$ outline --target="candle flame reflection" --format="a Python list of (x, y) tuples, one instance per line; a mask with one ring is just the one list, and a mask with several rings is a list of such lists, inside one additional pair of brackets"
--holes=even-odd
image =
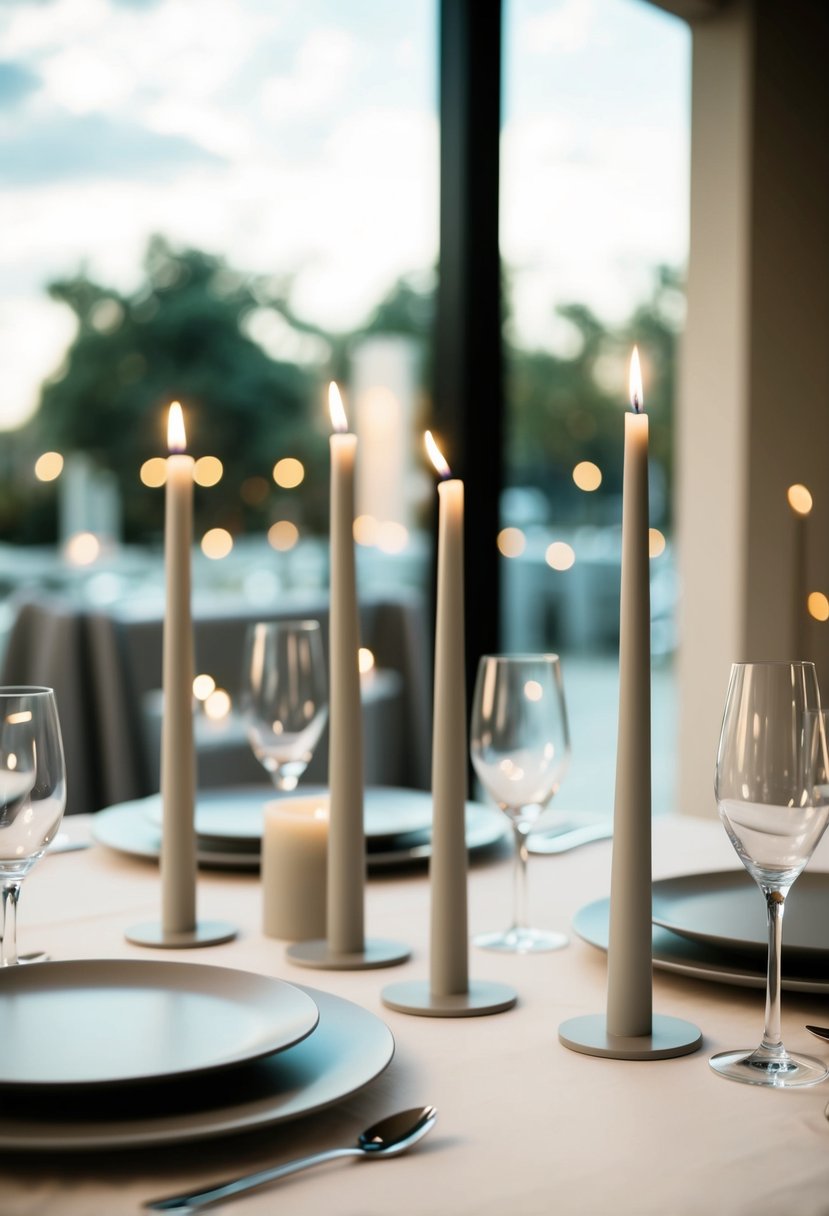
[(335, 381), (329, 383), (329, 410), (332, 427), (336, 433), (346, 433), (348, 430), (348, 425), (347, 418), (339, 389)]
[(427, 453), (435, 469), (441, 478), (445, 479), (451, 476), (451, 468), (438, 447), (431, 431), (427, 430), (424, 436), (424, 440)]
[(643, 411), (643, 390), (639, 355), (638, 348), (634, 346), (630, 363), (629, 386), (630, 401), (634, 412), (639, 413)]
[(167, 436), (168, 448), (170, 452), (184, 452), (186, 448), (186, 436), (182, 408), (179, 402), (175, 401), (169, 406)]

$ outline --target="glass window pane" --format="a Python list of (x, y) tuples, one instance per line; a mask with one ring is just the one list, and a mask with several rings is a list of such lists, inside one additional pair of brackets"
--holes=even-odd
[(613, 806), (617, 710), (619, 577), (623, 414), (627, 406), (627, 368), (632, 344), (638, 343), (642, 359), (651, 447), (652, 596), (654, 809), (673, 807), (674, 701), (672, 658), (676, 640), (672, 499), (672, 427), (677, 341), (683, 322), (683, 273), (687, 252), (689, 149), (690, 33), (687, 25), (640, 0), (508, 0), (506, 11), (505, 101), (502, 152), (502, 246), (507, 294), (507, 470), (500, 541), (504, 579), (503, 649), (512, 650), (556, 649), (562, 653), (573, 731), (573, 764), (558, 799), (561, 807), (604, 813)]

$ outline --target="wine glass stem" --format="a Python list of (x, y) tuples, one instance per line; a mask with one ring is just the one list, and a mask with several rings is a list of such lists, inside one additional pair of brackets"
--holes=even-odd
[(764, 1033), (762, 1048), (773, 1051), (779, 1051), (783, 1049), (781, 1027), (781, 980), (782, 932), (785, 903), (785, 892), (771, 889), (765, 891), (769, 937), (767, 980)]
[(3, 883), (0, 893), (0, 966), (7, 966), (17, 964), (16, 920), (17, 906), (20, 889), (20, 882), (7, 882)]
[(527, 871), (528, 856), (527, 833), (521, 822), (513, 821), (515, 846), (514, 885), (514, 928), (519, 929), (527, 928), (529, 924), (528, 915), (528, 894)]

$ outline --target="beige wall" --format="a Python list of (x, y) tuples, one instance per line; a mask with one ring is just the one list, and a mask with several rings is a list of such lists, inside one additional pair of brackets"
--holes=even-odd
[[(736, 0), (715, 16), (693, 24), (692, 186), (687, 328), (683, 346), (677, 440), (679, 552), (682, 592), (679, 668), (680, 723), (678, 792), (681, 811), (698, 814), (714, 813), (712, 772), (729, 664), (735, 659), (807, 657), (817, 661), (829, 701), (829, 625), (809, 624), (801, 606), (806, 589), (829, 590), (829, 485), (825, 474), (829, 449), (829, 75), (829, 6), (813, 1)], [(794, 519), (785, 497), (791, 482), (805, 482), (815, 495), (815, 509), (808, 521), (805, 584), (799, 595)]]

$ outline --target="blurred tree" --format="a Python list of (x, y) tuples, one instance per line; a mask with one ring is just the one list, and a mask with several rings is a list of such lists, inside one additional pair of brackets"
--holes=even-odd
[[(69, 305), (78, 320), (77, 334), (60, 371), (43, 385), (39, 411), (15, 444), (32, 452), (48, 449), (85, 452), (119, 476), (127, 541), (146, 541), (161, 532), (164, 494), (141, 485), (138, 469), (147, 458), (166, 454), (166, 405), (176, 398), (185, 406), (190, 452), (221, 457), (225, 474), (217, 486), (196, 491), (198, 527), (226, 526), (234, 533), (263, 530), (276, 517), (288, 517), (318, 532), (327, 527), (327, 422), (323, 384), (330, 374), (347, 382), (352, 342), (372, 334), (403, 334), (422, 343), (421, 373), (424, 399), (428, 396), (434, 303), (434, 274), (398, 278), (360, 329), (333, 336), (297, 318), (290, 307), (291, 279), (243, 276), (220, 259), (197, 250), (177, 250), (155, 236), (145, 255), (145, 280), (133, 294), (123, 295), (83, 274), (50, 285), (51, 296)], [(610, 523), (619, 519), (622, 464), (621, 434), (630, 347), (637, 341), (642, 356), (654, 473), (663, 470), (665, 518), (669, 523), (676, 347), (685, 301), (679, 271), (658, 266), (650, 294), (622, 328), (609, 329), (585, 305), (573, 303), (556, 309), (560, 323), (571, 329), (570, 357), (506, 342), (507, 484), (541, 489), (556, 521)], [(22, 487), (0, 478), (0, 535), (26, 544), (55, 539), (54, 484)], [(301, 492), (279, 491), (271, 478), (274, 462), (287, 454), (303, 460), (307, 473)], [(571, 478), (574, 465), (590, 459), (602, 469), (602, 487), (592, 495), (578, 491)], [(504, 271), (505, 329), (509, 333), (509, 277)]]
[[(145, 540), (162, 528), (163, 495), (141, 484), (138, 469), (147, 458), (166, 454), (166, 405), (173, 399), (182, 401), (188, 430), (188, 447), (193, 455), (219, 455), (225, 468), (222, 480), (213, 488), (197, 491), (196, 509), (200, 527), (222, 525), (234, 532), (269, 525), (278, 492), (272, 480), (273, 464), (287, 454), (304, 461), (308, 474), (302, 500), (304, 522), (319, 528), (325, 512), (327, 446), (319, 413), (319, 378), (293, 361), (273, 356), (284, 334), (302, 337), (287, 305), (288, 284), (234, 273), (221, 259), (196, 250), (175, 250), (159, 236), (151, 239), (145, 257), (145, 281), (134, 294), (124, 296), (82, 274), (50, 285), (50, 295), (70, 306), (78, 320), (78, 332), (59, 373), (43, 385), (40, 407), (30, 427), (32, 441), (44, 447), (86, 452), (120, 478), (126, 540)], [(258, 496), (242, 490), (252, 478), (260, 478)]]
[[(528, 351), (513, 345), (507, 351), (508, 442), (507, 484), (517, 486), (535, 486), (544, 492), (558, 521), (583, 519), (589, 502), (588, 515), (597, 522), (608, 522), (619, 517), (622, 474), (622, 415), (627, 396), (627, 368), (632, 344), (639, 344), (645, 378), (645, 404), (650, 417), (650, 446), (654, 473), (664, 492), (658, 496), (663, 523), (669, 521), (677, 337), (682, 323), (684, 300), (680, 272), (666, 267), (656, 269), (652, 292), (620, 330), (609, 330), (585, 305), (569, 304), (555, 310), (573, 331), (574, 356), (567, 358), (544, 351)], [(602, 486), (595, 494), (586, 495), (577, 489), (572, 479), (573, 466), (582, 461), (593, 461), (602, 471)]]

